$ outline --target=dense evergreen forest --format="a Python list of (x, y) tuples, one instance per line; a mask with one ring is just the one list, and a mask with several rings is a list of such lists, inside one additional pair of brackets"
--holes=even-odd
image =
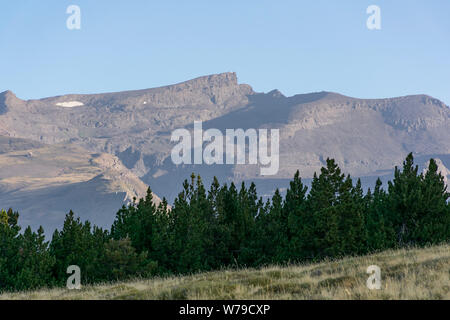
[(42, 228), (34, 232), (28, 227), (22, 233), (18, 224), (19, 214), (11, 209), (0, 213), (0, 291), (22, 290), (65, 285), (68, 277), (67, 266), (77, 265), (81, 268), (82, 285), (138, 277), (150, 277), (158, 275), (180, 274), (234, 267), (255, 267), (276, 263), (312, 262), (326, 258), (365, 254), (390, 248), (436, 244), (450, 241), (450, 215), (449, 194), (435, 162), (431, 159), (427, 173), (419, 173), (411, 153), (404, 162), (402, 169), (395, 168), (395, 178), (384, 187), (379, 179), (373, 189), (364, 193), (359, 180), (355, 182), (343, 173), (332, 159), (327, 159), (327, 165), (313, 178), (310, 190), (303, 184), (298, 171), (292, 181), (284, 199), (277, 190), (271, 200), (264, 202), (257, 194), (255, 185), (246, 186), (222, 185), (215, 178), (208, 192), (200, 177), (192, 176), (190, 181), (184, 181), (183, 189), (170, 209), (165, 199), (158, 207), (153, 203), (150, 189), (146, 197), (120, 209), (110, 230), (105, 230), (81, 221), (71, 211), (66, 217), (62, 230), (55, 231), (50, 242), (46, 242)]

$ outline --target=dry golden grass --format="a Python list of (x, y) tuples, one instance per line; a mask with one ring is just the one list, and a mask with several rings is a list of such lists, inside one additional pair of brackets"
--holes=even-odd
[[(57, 299), (101, 300), (118, 299), (148, 300), (171, 299), (237, 299), (370, 299), (450, 299), (450, 244), (431, 248), (388, 251), (368, 256), (350, 258), (307, 265), (295, 265), (284, 267), (275, 266), (259, 269), (230, 270), (213, 272), (181, 277), (160, 278), (84, 287), (80, 290), (71, 291), (64, 289), (57, 289), (0, 295), (0, 299), (36, 299), (40, 300)], [(381, 268), (382, 286), (381, 290), (369, 290), (366, 285), (368, 277), (366, 270), (369, 265), (377, 265)]]

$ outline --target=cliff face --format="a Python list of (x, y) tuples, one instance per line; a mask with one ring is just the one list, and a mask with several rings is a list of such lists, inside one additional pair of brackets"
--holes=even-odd
[[(181, 182), (193, 172), (201, 174), (207, 182), (215, 175), (222, 181), (233, 180), (251, 180), (266, 181), (269, 189), (279, 183), (272, 179), (290, 179), (296, 170), (300, 170), (302, 177), (309, 178), (324, 165), (327, 157), (335, 158), (344, 171), (355, 176), (366, 177), (389, 174), (396, 165), (400, 165), (407, 153), (412, 152), (423, 164), (431, 157), (439, 157), (445, 166), (450, 167), (450, 108), (440, 101), (425, 95), (419, 95), (382, 99), (357, 99), (330, 92), (303, 94), (287, 97), (276, 89), (266, 94), (254, 92), (249, 85), (239, 84), (235, 73), (225, 73), (202, 77), (173, 85), (150, 89), (90, 95), (74, 94), (29, 101), (20, 100), (11, 92), (0, 93), (0, 135), (8, 139), (19, 138), (39, 144), (82, 148), (85, 152), (109, 154), (118, 158), (126, 169), (161, 196), (167, 196), (170, 200), (178, 193)], [(184, 127), (191, 128), (194, 121), (202, 120), (204, 129), (217, 128), (223, 132), (227, 129), (270, 128), (280, 129), (280, 170), (276, 176), (261, 177), (257, 166), (240, 165), (228, 166), (175, 166), (170, 159), (171, 148), (170, 137), (173, 130)], [(122, 189), (130, 185), (132, 180), (118, 174)]]
[(223, 108), (230, 107), (247, 102), (246, 96), (254, 93), (250, 86), (243, 84), (238, 84), (236, 73), (224, 73), (215, 75), (205, 76), (173, 85), (150, 89), (101, 94), (85, 95), (69, 95), (53, 98), (49, 98), (41, 100), (47, 104), (53, 104), (66, 101), (79, 101), (88, 106), (101, 108), (112, 108), (121, 106), (128, 110), (152, 107), (157, 108), (180, 108), (190, 106), (195, 106)]
[(7, 113), (9, 110), (8, 106), (12, 105), (17, 106), (22, 104), (22, 101), (16, 97), (14, 93), (10, 91), (6, 91), (1, 93), (0, 94), (0, 115)]

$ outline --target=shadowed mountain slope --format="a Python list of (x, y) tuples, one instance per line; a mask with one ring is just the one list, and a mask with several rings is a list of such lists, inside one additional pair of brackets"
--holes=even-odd
[[(55, 228), (61, 226), (66, 213), (71, 209), (83, 219), (88, 219), (99, 226), (110, 227), (117, 211), (123, 204), (132, 201), (134, 197), (140, 198), (145, 196), (148, 187), (128, 169), (113, 155), (103, 153), (93, 154), (80, 147), (67, 145), (46, 145), (21, 139), (7, 138), (0, 138), (0, 203), (3, 208), (12, 208), (19, 211), (21, 216), (21, 223), (37, 228), (42, 224), (48, 236)], [(158, 204), (161, 200), (155, 196), (155, 200)]]

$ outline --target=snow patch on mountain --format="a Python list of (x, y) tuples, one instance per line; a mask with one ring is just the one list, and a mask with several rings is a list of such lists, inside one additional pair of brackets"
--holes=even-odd
[(81, 102), (75, 101), (72, 101), (68, 102), (56, 103), (56, 106), (67, 108), (71, 108), (83, 106), (85, 105)]

